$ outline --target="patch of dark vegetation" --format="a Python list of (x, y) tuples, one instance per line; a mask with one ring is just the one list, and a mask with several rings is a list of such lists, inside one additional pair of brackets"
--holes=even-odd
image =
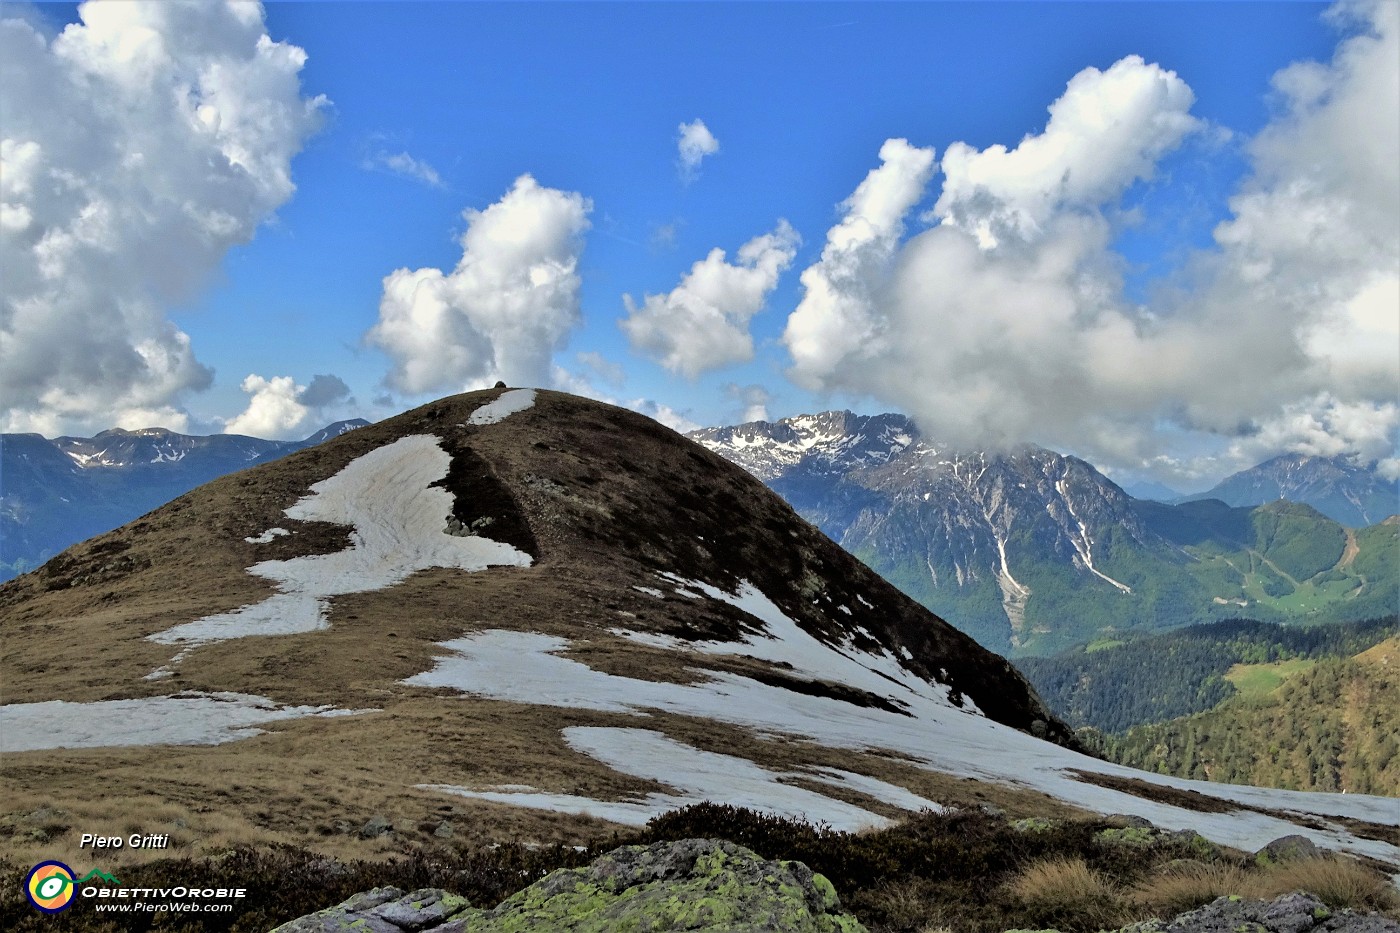
[(1220, 813), (1242, 810), (1257, 810), (1257, 808), (1204, 795), (1195, 791), (1185, 791), (1137, 779), (1120, 777), (1075, 770), (1070, 771), (1080, 780), (1146, 799), (1167, 804), (1195, 812)]
[[(797, 859), (832, 881), (845, 907), (873, 933), (909, 933), (945, 926), (969, 933), (999, 933), (1010, 928), (1052, 926), (1066, 933), (1097, 930), (1111, 917), (1115, 925), (1162, 914), (1152, 884), (1192, 866), (1242, 884), (1268, 875), (1242, 854), (1227, 855), (1192, 834), (1122, 826), (1112, 819), (1010, 821), (981, 811), (922, 813), (886, 830), (855, 834), (708, 802), (665, 814), (638, 831), (611, 834), (582, 849), (518, 845), (418, 848), (388, 862), (338, 862), (295, 847), (239, 848), (208, 859), (173, 859), (119, 871), (126, 887), (169, 887), (194, 884), (247, 889), (231, 913), (193, 915), (133, 912), (115, 921), (82, 898), (67, 912), (49, 917), (30, 908), (21, 890), (26, 866), (0, 865), (0, 928), (19, 933), (58, 931), (264, 931), (377, 886), (393, 885), (408, 891), (433, 886), (465, 897), (476, 907), (490, 907), (556, 869), (578, 867), (619, 846), (704, 838), (725, 839), (751, 849), (766, 859)], [(1194, 906), (1214, 900), (1213, 888), (1203, 884), (1200, 895), (1181, 892), (1179, 883), (1171, 888), (1171, 902)], [(1392, 901), (1370, 905), (1394, 911)]]
[(289, 920), (343, 901), (357, 892), (389, 884), (408, 890), (436, 886), (467, 896), (474, 905), (494, 904), (554, 869), (586, 864), (597, 852), (579, 852), (567, 847), (529, 848), (518, 844), (445, 853), (418, 849), (390, 862), (359, 861), (344, 863), (296, 847), (236, 848), (216, 858), (168, 860), (120, 870), (119, 878), (125, 887), (172, 888), (196, 884), (208, 888), (244, 888), (247, 896), (232, 901), (232, 912), (183, 915), (162, 911), (122, 913), (119, 921), (94, 909), (95, 899), (77, 897), (73, 907), (58, 915), (44, 915), (28, 904), (23, 893), (23, 880), (29, 868), (6, 865), (0, 868), (0, 928), (15, 933), (47, 931), (200, 931), (263, 933)]
[(508, 544), (528, 554), (536, 561), (540, 556), (539, 547), (524, 514), (511, 491), (496, 475), (491, 466), (460, 437), (447, 437), (441, 444), (452, 458), (446, 478), (430, 485), (447, 489), (453, 496), (453, 533), (469, 534), (478, 533), (493, 540)]
[(762, 683), (805, 695), (829, 698), (865, 708), (877, 708), (890, 712), (910, 716), (909, 712), (885, 698), (872, 693), (828, 681), (816, 681), (786, 676), (774, 670), (760, 669), (748, 675)]
[(126, 553), (130, 548), (130, 542), (110, 532), (63, 552), (42, 565), (38, 573), (45, 589), (50, 591), (114, 581), (134, 572), (150, 567), (152, 561), (143, 556), (134, 556)]

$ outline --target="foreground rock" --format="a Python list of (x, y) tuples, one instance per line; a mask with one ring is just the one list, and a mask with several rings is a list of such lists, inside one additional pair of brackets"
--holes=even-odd
[(1183, 914), (1170, 922), (1150, 921), (1125, 927), (1118, 933), (1400, 933), (1400, 924), (1377, 914), (1358, 914), (1348, 910), (1333, 911), (1317, 898), (1307, 893), (1292, 893), (1270, 901), (1242, 899), (1236, 896), (1221, 897), (1205, 907)]
[(719, 840), (685, 840), (677, 842), (619, 848), (583, 868), (556, 871), (490, 910), (472, 909), (465, 899), (433, 888), (406, 893), (396, 888), (379, 888), (279, 927), (275, 933), (328, 933), (353, 930), (359, 933), (401, 933), (408, 930), (436, 933), (511, 933), (547, 930), (574, 933), (609, 933), (620, 930), (728, 933), (864, 933), (862, 924), (842, 912), (832, 883), (799, 862), (765, 860), (746, 848)]

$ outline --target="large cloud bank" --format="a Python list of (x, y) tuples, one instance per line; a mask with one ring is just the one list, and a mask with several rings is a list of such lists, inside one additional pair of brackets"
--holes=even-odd
[(852, 194), (818, 261), (801, 274), (805, 291), (784, 332), (794, 381), (809, 388), (863, 393), (911, 412), (926, 430), (955, 444), (990, 445), (1031, 439), (1078, 452), (1110, 468), (1153, 464), (1164, 477), (1187, 480), (1194, 466), (1159, 454), (1166, 443), (1196, 437), (1239, 464), (1288, 449), (1392, 461), (1400, 406), (1400, 93), (1400, 49), (1395, 2), (1341, 8), (1349, 32), (1330, 63), (1298, 63), (1274, 76), (1283, 109), (1249, 147), (1252, 170), (1230, 203), (1231, 216), (1215, 230), (1216, 247), (1193, 262), (1189, 281), (1153, 307), (1134, 306), (1124, 297), (1112, 219), (1130, 185), (1151, 177), (1159, 160), (1203, 126), (1189, 114), (1195, 97), (1181, 76), (1136, 57), (1077, 74), (1050, 108), (1048, 123), (1013, 148), (951, 144), (941, 160), (943, 182), (923, 231), (903, 240), (902, 231), (934, 175), (934, 153), (895, 139), (884, 144), (876, 167)]
[(386, 381), (393, 389), (410, 394), (485, 387), (501, 379), (514, 386), (545, 386), (553, 382), (553, 354), (564, 347), (580, 321), (578, 264), (592, 204), (583, 195), (545, 187), (526, 174), (499, 200), (483, 210), (466, 210), (467, 229), (461, 240), (464, 255), (450, 273), (434, 268), (398, 269), (384, 279), (378, 322), (366, 339), (389, 355), (393, 365)]
[(294, 193), (289, 163), (318, 125), (323, 100), (302, 97), (298, 75), (307, 57), (299, 47), (268, 38), (259, 3), (86, 3), (79, 8), (81, 20), (50, 40), (21, 18), (0, 22), (0, 136), (0, 278), (5, 282), (0, 316), (0, 429), (52, 433), (68, 430), (160, 424), (182, 430), (188, 420), (178, 406), (183, 393), (208, 387), (213, 373), (198, 361), (187, 337), (165, 317), (165, 309), (191, 298), (233, 246), (249, 241), (259, 224)]

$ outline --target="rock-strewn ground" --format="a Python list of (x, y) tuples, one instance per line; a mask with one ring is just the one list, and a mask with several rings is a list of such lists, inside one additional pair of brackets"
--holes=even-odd
[(1221, 897), (1208, 905), (1181, 915), (1168, 922), (1150, 921), (1125, 927), (1118, 933), (1400, 933), (1400, 924), (1376, 914), (1359, 914), (1349, 910), (1332, 911), (1321, 900), (1307, 893), (1292, 893), (1269, 901), (1245, 899), (1234, 896)]
[(832, 883), (799, 862), (764, 860), (746, 848), (719, 840), (684, 840), (676, 842), (618, 848), (584, 868), (556, 871), (490, 910), (473, 909), (464, 899), (433, 888), (406, 893), (396, 888), (379, 888), (355, 896), (341, 904), (283, 925), (275, 933), (329, 933), (354, 930), (358, 933), (401, 933), (420, 930), (435, 933), (524, 933), (528, 931), (603, 933), (681, 930), (714, 933), (863, 933), (865, 927), (842, 911)]

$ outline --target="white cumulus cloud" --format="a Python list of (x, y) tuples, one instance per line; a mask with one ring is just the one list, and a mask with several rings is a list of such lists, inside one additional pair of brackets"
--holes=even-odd
[(878, 293), (887, 278), (904, 229), (904, 218), (920, 199), (934, 170), (935, 150), (915, 147), (902, 138), (885, 141), (879, 154), (882, 164), (871, 171), (842, 206), (845, 216), (829, 232), (820, 260), (801, 274), (805, 297), (789, 318), (783, 338), (795, 362), (791, 375), (802, 386), (815, 389), (839, 379), (838, 373), (846, 356), (872, 357), (882, 354), (883, 343), (876, 303)]
[(690, 182), (697, 177), (700, 164), (704, 158), (719, 152), (720, 144), (700, 118), (688, 123), (681, 123), (678, 128), (678, 170), (683, 181)]
[(545, 187), (526, 174), (498, 201), (483, 210), (466, 210), (467, 229), (461, 240), (464, 255), (450, 273), (434, 268), (398, 269), (384, 279), (378, 323), (367, 333), (367, 341), (387, 353), (393, 364), (386, 380), (390, 387), (410, 394), (488, 386), (501, 379), (514, 386), (551, 385), (554, 353), (563, 347), (580, 320), (578, 263), (592, 205), (583, 195)]
[(1195, 94), (1177, 74), (1129, 55), (1104, 71), (1088, 67), (1071, 78), (1063, 95), (1049, 107), (1050, 118), (1042, 134), (1026, 136), (1014, 150), (997, 144), (980, 151), (961, 141), (948, 146), (940, 165), (946, 180), (932, 214), (944, 222), (973, 232), (982, 246), (993, 246), (1006, 237), (1032, 238), (1060, 211), (1084, 208), (1091, 210), (1116, 199), (1132, 181), (1152, 176), (1157, 160), (1202, 124), (1188, 113)]
[(702, 372), (753, 358), (753, 345), (749, 324), (794, 258), (800, 239), (788, 222), (782, 220), (773, 231), (750, 240), (739, 249), (736, 263), (727, 262), (725, 250), (717, 248), (695, 263), (674, 290), (664, 295), (647, 295), (640, 306), (628, 294), (623, 297), (629, 315), (618, 322), (634, 348), (658, 361), (669, 370), (692, 378)]
[(305, 387), (296, 385), (291, 376), (275, 376), (269, 379), (251, 373), (241, 384), (243, 391), (251, 395), (248, 407), (244, 412), (227, 421), (224, 427), (225, 433), (246, 435), (271, 439), (283, 439), (305, 424), (310, 409), (298, 400)]
[(301, 48), (268, 38), (260, 4), (242, 2), (84, 3), (79, 19), (51, 40), (20, 18), (0, 20), (0, 60), (7, 64), (0, 88), (0, 228), (0, 278), (5, 284), (0, 314), (0, 426), (6, 430), (81, 431), (121, 424), (183, 426), (188, 418), (178, 407), (183, 394), (209, 386), (213, 373), (198, 361), (188, 337), (165, 317), (169, 306), (190, 299), (217, 269), (230, 247), (249, 241), (258, 225), (293, 194), (290, 161), (318, 125), (325, 100), (302, 97), (298, 76), (307, 58)]
[(308, 385), (298, 385), (291, 376), (264, 377), (250, 373), (241, 384), (242, 391), (251, 395), (247, 409), (224, 423), (224, 432), (271, 439), (299, 438), (319, 425), (310, 424), (311, 418), (328, 406), (347, 399), (350, 394), (349, 388), (339, 377), (329, 374), (317, 374)]
[(679, 433), (684, 434), (697, 430), (702, 426), (690, 418), (685, 412), (679, 411), (663, 403), (644, 398), (637, 398), (621, 403), (623, 406), (646, 416)]
[[(1248, 148), (1253, 167), (1230, 202), (1231, 217), (1216, 230), (1216, 246), (1194, 257), (1172, 289), (1146, 307), (1125, 299), (1112, 219), (1125, 193), (1202, 124), (1189, 114), (1194, 95), (1178, 75), (1135, 57), (1077, 74), (1050, 108), (1047, 126), (1010, 149), (951, 144), (942, 161), (944, 180), (929, 219), (937, 225), (902, 241), (902, 225), (932, 175), (931, 162), (913, 162), (902, 140), (885, 144), (905, 156), (905, 169), (893, 169), (889, 154), (856, 191), (819, 262), (801, 274), (806, 291), (785, 332), (794, 379), (809, 387), (868, 395), (909, 411), (927, 431), (953, 444), (986, 445), (1031, 440), (1075, 451), (1109, 468), (1144, 469), (1167, 481), (1179, 478), (1161, 465), (1190, 459), (1161, 456), (1173, 443), (1215, 444), (1222, 467), (1236, 468), (1286, 450), (1349, 452), (1375, 460), (1394, 448), (1400, 374), (1400, 82), (1395, 3), (1344, 6), (1350, 29), (1331, 62), (1293, 65), (1274, 79), (1284, 107)], [(859, 223), (858, 197), (882, 171), (903, 181), (880, 223)], [(859, 262), (843, 242), (866, 250)]]

